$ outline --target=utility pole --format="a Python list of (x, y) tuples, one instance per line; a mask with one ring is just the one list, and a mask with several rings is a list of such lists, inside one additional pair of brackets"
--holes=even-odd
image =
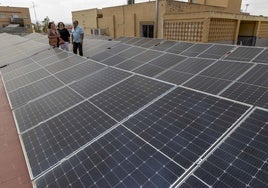
[(38, 24), (36, 13), (35, 6), (34, 2), (32, 2), (35, 16), (36, 24)]
[(156, 0), (155, 16), (154, 31), (154, 38), (157, 38), (158, 34), (158, 21), (159, 7), (159, 0)]
[(247, 14), (247, 11), (249, 4), (246, 4), (246, 8), (245, 11)]

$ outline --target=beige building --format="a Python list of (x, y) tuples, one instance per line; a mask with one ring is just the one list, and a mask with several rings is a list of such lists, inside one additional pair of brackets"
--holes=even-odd
[[(237, 43), (247, 45), (268, 46), (268, 17), (256, 16), (252, 16), (246, 13), (240, 13), (242, 0), (189, 0), (189, 2), (183, 2), (172, 0), (159, 0), (159, 7), (157, 33), (157, 37), (169, 40), (175, 40), (197, 42), (215, 42), (233, 44)], [(139, 37), (152, 37), (155, 29), (155, 13), (156, 5), (154, 0), (149, 2), (99, 9), (95, 9), (76, 11), (72, 12), (73, 20), (78, 20), (81, 26), (85, 28), (85, 32), (88, 34), (104, 33), (115, 38), (122, 36)]]
[(17, 24), (21, 27), (25, 28), (28, 33), (32, 32), (31, 21), (30, 15), (29, 8), (15, 7), (4, 6), (0, 6), (0, 29), (1, 29), (11, 24)]

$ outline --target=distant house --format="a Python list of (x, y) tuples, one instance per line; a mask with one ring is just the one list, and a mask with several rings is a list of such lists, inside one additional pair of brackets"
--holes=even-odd
[[(157, 32), (157, 38), (161, 38), (169, 40), (175, 40), (195, 42), (216, 42), (230, 44), (240, 44), (254, 46), (268, 46), (268, 18), (260, 16), (252, 16), (245, 13), (241, 13), (241, 8), (242, 0), (189, 0), (189, 2), (181, 2), (173, 0), (159, 0), (159, 8)], [(86, 33), (90, 34), (105, 34), (116, 38), (121, 36), (140, 37), (152, 37), (155, 29), (155, 1), (135, 4), (132, 0), (128, 5), (104, 8), (102, 9), (94, 9), (75, 11), (72, 12), (73, 20), (78, 20), (81, 26), (84, 27)]]
[(26, 33), (31, 33), (33, 32), (31, 24), (31, 20), (30, 15), (29, 8), (15, 7), (4, 6), (0, 6), (0, 32), (15, 33), (15, 34)]

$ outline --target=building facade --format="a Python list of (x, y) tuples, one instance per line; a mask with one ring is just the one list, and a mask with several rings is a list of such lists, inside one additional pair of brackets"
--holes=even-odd
[(153, 37), (154, 30), (157, 28), (157, 37), (162, 39), (195, 42), (211, 42), (231, 44), (238, 44), (254, 46), (268, 46), (268, 18), (261, 16), (252, 16), (246, 13), (241, 13), (241, 8), (242, 0), (189, 0), (189, 2), (183, 2), (172, 0), (159, 0), (157, 27), (155, 24), (156, 21), (155, 16), (156, 5), (154, 0), (149, 2), (99, 9), (94, 9), (72, 12), (73, 19), (77, 19), (86, 30), (86, 33), (93, 34), (93, 31), (100, 31), (114, 38), (122, 36), (137, 37)]
[(19, 27), (24, 28), (27, 33), (31, 33), (32, 31), (31, 20), (30, 15), (29, 8), (15, 7), (4, 6), (0, 6), (0, 29), (4, 28), (9, 25), (12, 24), (17, 24)]

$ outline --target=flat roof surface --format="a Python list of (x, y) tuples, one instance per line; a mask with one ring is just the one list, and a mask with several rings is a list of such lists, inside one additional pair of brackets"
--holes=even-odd
[(29, 176), (25, 160), (18, 135), (15, 124), (12, 114), (4, 88), (3, 84), (0, 78), (0, 188), (31, 188), (32, 184)]

